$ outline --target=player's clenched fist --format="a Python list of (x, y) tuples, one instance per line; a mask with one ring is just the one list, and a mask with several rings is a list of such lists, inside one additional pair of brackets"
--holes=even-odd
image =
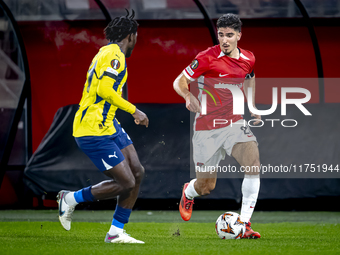
[(196, 98), (196, 97), (193, 96), (192, 93), (189, 92), (185, 97), (186, 103), (186, 107), (189, 111), (194, 112), (199, 112), (199, 113), (201, 112), (201, 108), (199, 104), (199, 102)]
[(136, 110), (134, 114), (131, 115), (133, 116), (135, 120), (134, 120), (137, 125), (146, 125), (144, 126), (148, 127), (149, 121), (148, 117), (147, 116), (144, 112), (141, 111), (136, 108)]

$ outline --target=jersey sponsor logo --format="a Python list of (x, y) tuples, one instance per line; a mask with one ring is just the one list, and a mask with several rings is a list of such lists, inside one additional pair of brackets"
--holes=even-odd
[(120, 64), (119, 60), (115, 59), (111, 61), (111, 64), (112, 68), (117, 70), (118, 68), (119, 70)]
[(224, 77), (228, 75), (230, 74), (223, 74), (223, 76), (220, 72), (219, 77)]
[(106, 71), (115, 75), (118, 76), (118, 71), (117, 71), (110, 67), (109, 66), (106, 70)]
[(197, 59), (193, 60), (193, 61), (190, 66), (194, 71), (199, 65), (199, 63)]
[(194, 73), (190, 67), (189, 65), (186, 69), (186, 70), (189, 74), (190, 75), (192, 76)]
[(204, 165), (204, 163), (202, 163), (198, 162), (197, 165), (198, 166), (200, 167)]

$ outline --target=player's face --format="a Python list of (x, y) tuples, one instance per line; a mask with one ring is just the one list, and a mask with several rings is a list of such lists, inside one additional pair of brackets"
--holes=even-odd
[(227, 27), (225, 28), (222, 27), (218, 29), (218, 38), (221, 50), (224, 54), (229, 56), (233, 53), (236, 48), (237, 50), (237, 42), (240, 40), (241, 36), (241, 32), (236, 31), (232, 28)]
[(131, 34), (130, 40), (128, 46), (126, 56), (126, 58), (129, 58), (131, 55), (137, 41), (137, 31), (136, 34)]

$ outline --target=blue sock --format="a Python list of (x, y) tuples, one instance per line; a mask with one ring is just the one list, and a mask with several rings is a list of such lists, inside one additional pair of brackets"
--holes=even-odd
[(91, 186), (87, 187), (75, 192), (74, 195), (74, 197), (77, 203), (86, 202), (92, 202), (96, 200), (94, 197), (91, 192)]
[(112, 224), (110, 224), (118, 228), (123, 229), (125, 224), (120, 222), (115, 219), (113, 219), (112, 222)]
[(121, 207), (117, 205), (116, 204), (116, 208), (113, 217), (112, 225), (113, 225), (116, 227), (123, 229), (125, 224), (128, 223), (130, 215), (132, 211), (132, 209), (126, 209)]

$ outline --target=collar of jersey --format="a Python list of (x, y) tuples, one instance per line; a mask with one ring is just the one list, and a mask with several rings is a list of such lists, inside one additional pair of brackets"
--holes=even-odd
[[(226, 56), (222, 50), (221, 49), (220, 56), (219, 54), (218, 58), (225, 56)], [(240, 58), (241, 52), (239, 48), (237, 48), (239, 52), (239, 57), (238, 60)]]
[(111, 42), (110, 42), (106, 45), (116, 44), (120, 50), (124, 55), (125, 57), (124, 51), (123, 53), (121, 49), (118, 45), (118, 44)]

